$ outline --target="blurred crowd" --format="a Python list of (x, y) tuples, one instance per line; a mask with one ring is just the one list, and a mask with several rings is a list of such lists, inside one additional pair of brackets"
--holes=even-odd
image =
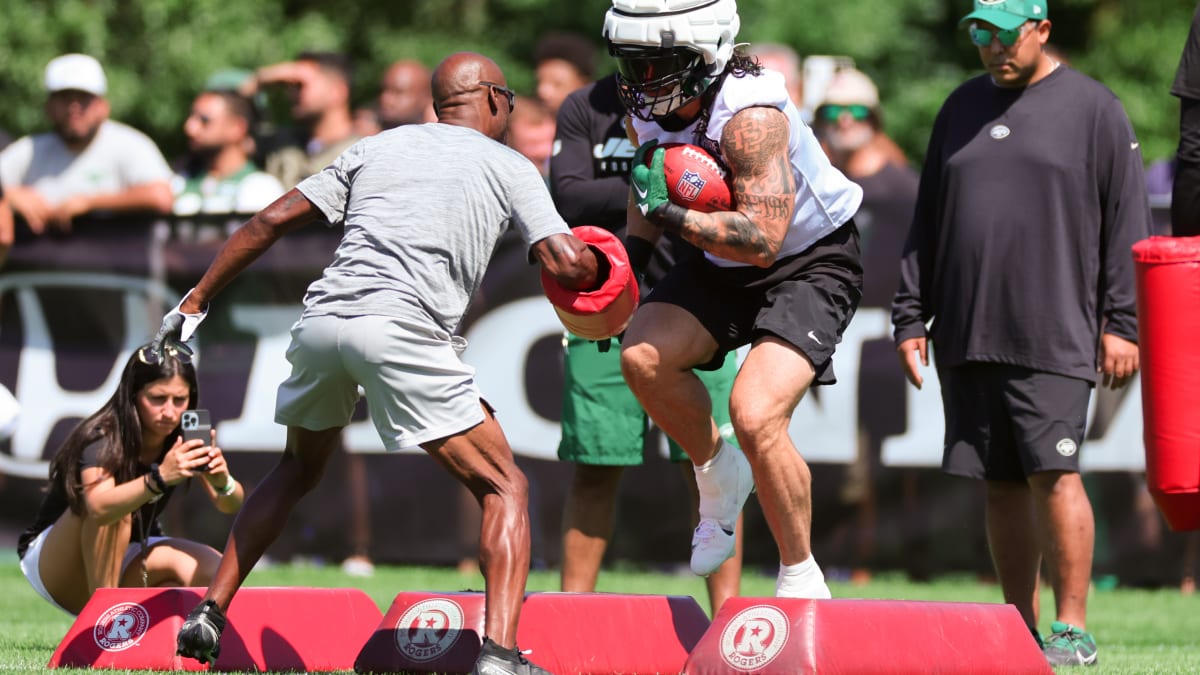
[[(14, 229), (24, 227), (34, 236), (69, 234), (76, 216), (146, 211), (181, 216), (256, 212), (326, 165), (360, 138), (403, 125), (435, 121), (429, 65), (409, 58), (394, 62), (380, 75), (374, 97), (354, 105), (354, 67), (343, 53), (305, 51), (286, 62), (214, 72), (197, 92), (180, 130), (188, 145), (185, 155), (167, 158), (153, 139), (111, 117), (105, 66), (89, 55), (66, 53), (45, 65), (45, 132), (16, 139), (0, 131), (0, 249), (5, 255), (14, 242)], [(802, 56), (786, 44), (754, 43), (749, 53), (784, 77), (789, 93), (837, 168), (863, 188), (863, 204), (855, 220), (861, 232), (866, 277), (862, 306), (889, 309), (898, 283), (900, 257), (917, 194), (918, 170), (886, 131), (885, 103), (870, 76), (844, 57)], [(905, 511), (917, 509), (921, 491), (916, 469), (884, 469), (879, 459), (884, 438), (904, 431), (904, 375), (895, 365), (891, 339), (864, 344), (860, 386), (894, 391), (895, 409), (859, 411), (860, 439), (857, 462), (837, 468), (839, 497), (848, 515), (838, 523), (846, 576), (860, 582), (870, 578), (880, 523), (878, 490), (884, 474), (900, 492)], [(508, 144), (533, 162), (549, 182), (551, 157), (556, 153), (556, 114), (568, 95), (611, 71), (594, 40), (570, 33), (548, 33), (539, 39), (531, 56), (537, 82), (532, 91), (518, 91), (508, 129)], [(1113, 515), (1110, 547), (1161, 548), (1167, 535), (1139, 476), (1122, 474), (1093, 479), (1088, 487), (1101, 491), (1098, 512)], [(348, 574), (372, 574), (365, 470), (360, 456), (348, 455), (354, 522), (349, 529), (351, 555), (342, 563)], [(1169, 199), (1173, 161), (1156, 162), (1146, 176), (1152, 199)], [(1168, 575), (1186, 591), (1194, 589), (1195, 543), (1178, 574)], [(287, 118), (274, 120), (267, 113), (281, 101), (286, 102)], [(463, 567), (473, 566), (474, 551), (464, 551)], [(475, 524), (461, 523), (463, 532), (475, 531)], [(911, 575), (924, 574), (916, 560)]]

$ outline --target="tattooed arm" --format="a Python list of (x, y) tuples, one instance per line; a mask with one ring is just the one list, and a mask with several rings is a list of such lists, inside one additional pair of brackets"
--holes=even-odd
[(202, 278), (186, 298), (180, 309), (186, 313), (197, 313), (207, 306), (208, 302), (243, 270), (259, 257), (284, 234), (316, 221), (321, 217), (320, 211), (300, 192), (293, 188), (255, 215), (232, 234), (223, 245)]
[(793, 214), (796, 186), (788, 155), (789, 123), (784, 113), (773, 107), (751, 107), (736, 113), (722, 130), (721, 149), (733, 176), (735, 211), (707, 213), (687, 210), (679, 226), (679, 232), (683, 238), (700, 248), (722, 258), (763, 267), (772, 266), (781, 248)]
[(545, 270), (564, 288), (571, 290), (589, 290), (599, 285), (605, 279), (599, 279), (598, 258), (589, 246), (573, 234), (555, 234), (540, 240), (532, 246), (532, 253)]

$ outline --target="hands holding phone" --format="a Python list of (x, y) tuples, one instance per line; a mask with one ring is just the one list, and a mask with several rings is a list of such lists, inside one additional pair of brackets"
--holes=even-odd
[(215, 432), (211, 424), (210, 414), (206, 409), (186, 410), (181, 417), (181, 425), (182, 435), (172, 450), (178, 452), (181, 466), (185, 467), (189, 475), (204, 475), (213, 497), (217, 499), (233, 495), (237, 492), (238, 484), (231, 474), (224, 454), (216, 443)]

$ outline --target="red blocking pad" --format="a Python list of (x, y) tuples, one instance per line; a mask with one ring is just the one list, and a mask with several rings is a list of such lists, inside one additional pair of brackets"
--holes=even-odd
[[(527, 593), (522, 609), (517, 637), (518, 644), (536, 664), (557, 674), (678, 673), (710, 623), (705, 613), (692, 597), (591, 593)], [(484, 597), (481, 592), (451, 593), (408, 592), (399, 594), (354, 665), (359, 672), (470, 673), (484, 635)]]
[[(221, 639), (221, 653), (211, 670), (272, 671), (333, 671), (350, 669), (356, 655), (383, 615), (373, 601), (359, 589), (326, 589), (295, 587), (253, 587), (240, 589), (227, 612), (228, 622)], [(203, 588), (98, 588), (55, 651), (48, 666), (142, 670), (208, 670), (200, 661), (175, 655), (176, 635), (186, 616), (202, 599)]]
[(1174, 531), (1200, 530), (1200, 415), (1195, 414), (1200, 405), (1200, 350), (1195, 349), (1200, 331), (1200, 247), (1200, 237), (1151, 237), (1134, 244), (1133, 251), (1136, 273), (1138, 323), (1147, 486), (1165, 520)]
[(727, 600), (686, 662), (683, 673), (693, 675), (741, 673), (798, 675), (811, 673), (832, 674), (969, 674), (1053, 673), (1014, 606), (995, 604), (837, 599), (823, 600), (776, 598), (733, 598)]

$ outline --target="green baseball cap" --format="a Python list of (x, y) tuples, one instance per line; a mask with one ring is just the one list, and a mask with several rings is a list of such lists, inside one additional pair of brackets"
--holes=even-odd
[(1028, 20), (1043, 20), (1048, 19), (1048, 13), (1046, 0), (974, 0), (974, 10), (960, 21), (958, 25), (975, 20), (990, 23), (1003, 30), (1014, 30)]

